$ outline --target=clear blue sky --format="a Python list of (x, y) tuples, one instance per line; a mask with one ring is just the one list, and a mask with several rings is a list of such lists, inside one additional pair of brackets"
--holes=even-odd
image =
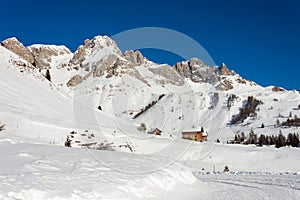
[[(96, 35), (106, 35), (110, 36), (129, 29), (148, 26), (161, 27), (177, 30), (191, 37), (197, 41), (206, 49), (217, 64), (226, 63), (229, 68), (234, 70), (247, 79), (251, 79), (264, 86), (275, 85), (287, 88), (300, 90), (300, 5), (299, 1), (237, 1), (192, 1), (188, 0), (168, 2), (163, 2), (157, 0), (145, 1), (116, 1), (112, 0), (100, 1), (79, 0), (74, 2), (61, 0), (41, 1), (34, 1), (30, 0), (22, 1), (1, 1), (0, 24), (0, 40), (15, 36), (26, 45), (37, 43), (52, 44), (64, 44), (74, 52), (78, 45), (82, 44), (85, 39), (94, 37)], [(157, 62), (173, 64), (182, 59), (169, 53), (145, 50), (146, 57)]]

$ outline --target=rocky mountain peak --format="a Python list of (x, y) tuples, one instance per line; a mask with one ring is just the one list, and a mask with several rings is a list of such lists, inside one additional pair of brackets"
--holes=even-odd
[(33, 45), (28, 47), (31, 51), (34, 56), (35, 60), (35, 64), (37, 68), (41, 69), (45, 69), (50, 67), (52, 61), (54, 56), (56, 57), (61, 56), (70, 55), (72, 54), (70, 50), (66, 47), (65, 46), (47, 45)]
[(72, 59), (70, 60), (70, 64), (76, 65), (80, 64), (85, 60), (87, 56), (91, 55), (95, 55), (100, 58), (100, 59), (109, 54), (116, 54), (121, 56), (122, 54), (116, 43), (112, 39), (107, 36), (96, 36), (92, 39), (87, 39), (84, 41), (84, 45), (80, 45), (74, 54)]
[(231, 75), (235, 75), (235, 73), (227, 68), (226, 64), (224, 63), (222, 63), (218, 68), (218, 70), (220, 74), (221, 75), (230, 76)]
[(195, 66), (204, 67), (205, 65), (200, 59), (196, 58), (191, 58), (188, 62), (191, 67), (197, 67)]
[(187, 78), (189, 77), (190, 73), (190, 66), (188, 62), (177, 62), (173, 67), (182, 77)]
[(214, 83), (218, 81), (217, 75), (211, 67), (205, 65), (200, 59), (196, 58), (192, 58), (188, 61), (185, 61), (176, 63), (173, 67), (181, 76), (185, 78), (189, 78), (194, 82), (201, 82)]
[(9, 50), (13, 52), (25, 60), (33, 65), (34, 65), (35, 61), (34, 56), (28, 48), (26, 47), (19, 41), (14, 37), (5, 40), (1, 42), (1, 46), (2, 46)]
[(145, 63), (145, 59), (140, 51), (136, 50), (137, 51), (130, 50), (128, 52), (127, 50), (124, 54), (124, 58), (128, 60), (130, 62), (135, 66), (137, 66)]

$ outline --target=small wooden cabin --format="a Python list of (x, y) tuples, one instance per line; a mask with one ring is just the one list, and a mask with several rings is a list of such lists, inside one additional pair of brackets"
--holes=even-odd
[(162, 132), (160, 129), (156, 128), (148, 132), (149, 134), (160, 135), (161, 135), (161, 131)]
[(201, 129), (191, 129), (189, 130), (183, 130), (182, 133), (182, 137), (183, 139), (187, 139), (197, 141), (203, 142), (201, 141), (207, 141), (207, 138), (208, 134), (203, 131), (202, 133)]

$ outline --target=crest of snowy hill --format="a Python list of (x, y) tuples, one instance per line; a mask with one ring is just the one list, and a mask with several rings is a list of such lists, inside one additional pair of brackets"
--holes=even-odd
[[(70, 121), (75, 108), (74, 100), (83, 111), (83, 113), (93, 113), (113, 121), (122, 121), (120, 128), (119, 123), (103, 122), (103, 127), (108, 127), (106, 133), (113, 132), (116, 128), (124, 129), (126, 133), (127, 127), (130, 133), (144, 134), (156, 128), (162, 130), (162, 137), (181, 138), (182, 129), (198, 129), (202, 126), (208, 134), (208, 141), (219, 139), (224, 142), (231, 139), (236, 134), (243, 132), (247, 135), (252, 130), (258, 133), (271, 134), (278, 134), (282, 124), (289, 118), (300, 116), (299, 109), (300, 96), (298, 91), (287, 91), (281, 88), (271, 86), (265, 88), (251, 81), (246, 80), (230, 69), (223, 63), (219, 66), (207, 66), (200, 59), (192, 58), (187, 61), (179, 62), (172, 66), (165, 64), (156, 64), (147, 59), (138, 51), (130, 50), (122, 53), (115, 42), (107, 36), (97, 36), (90, 40), (85, 40), (73, 54), (66, 46), (48, 45), (33, 45), (26, 47), (14, 37), (1, 42), (2, 62), (15, 72), (8, 71), (4, 73), (14, 73), (22, 79), (29, 79), (41, 92), (45, 98), (53, 98), (57, 96), (65, 99), (65, 106), (68, 110)], [(247, 99), (252, 96), (263, 103), (256, 106), (254, 111), (244, 116), (240, 116), (240, 112), (247, 103)], [(281, 131), (285, 134), (296, 131), (296, 127), (290, 126)], [(85, 129), (97, 128), (86, 124)], [(87, 119), (82, 119), (84, 123), (91, 124)], [(38, 110), (28, 112), (34, 114), (38, 113)], [(14, 83), (14, 87), (19, 88), (18, 83)], [(35, 105), (29, 104), (28, 109), (32, 106), (36, 109)], [(77, 122), (67, 128), (73, 128)], [(233, 120), (240, 117), (244, 120)], [(53, 103), (60, 100), (52, 99)], [(27, 86), (23, 85), (25, 92)], [(51, 112), (57, 112), (51, 108)], [(139, 127), (143, 124), (143, 130)], [(264, 123), (264, 128), (260, 127)], [(51, 95), (54, 91), (55, 95)]]

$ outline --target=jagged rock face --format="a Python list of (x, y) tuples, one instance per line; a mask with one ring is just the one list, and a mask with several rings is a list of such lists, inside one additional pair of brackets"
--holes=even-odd
[(73, 87), (81, 83), (82, 83), (83, 79), (82, 76), (78, 75), (74, 75), (67, 83), (68, 88), (69, 87)]
[(205, 65), (202, 61), (196, 58), (193, 58), (188, 61), (181, 62), (177, 63), (173, 66), (176, 71), (182, 76), (185, 78), (191, 77), (189, 78), (194, 82), (203, 82), (214, 83), (218, 81), (218, 78), (214, 72), (213, 68), (210, 67)]
[(193, 58), (188, 61), (191, 71), (191, 80), (194, 82), (204, 82), (213, 84), (214, 83), (218, 81), (218, 77), (217, 76), (214, 72), (213, 68), (210, 67), (205, 65), (202, 61), (197, 58)]
[(35, 61), (34, 57), (30, 50), (27, 48), (20, 42), (15, 38), (10, 38), (6, 40), (4, 40), (1, 44), (2, 46), (9, 50), (13, 52), (25, 60), (33, 65), (34, 65)]
[(107, 74), (107, 78), (109, 78), (113, 76), (116, 76), (124, 74), (131, 68), (133, 67), (133, 64), (128, 61), (123, 59), (123, 61), (119, 56), (113, 54), (106, 56), (106, 57), (94, 64), (93, 71), (93, 77), (99, 77), (105, 74), (103, 73), (106, 72)]
[(138, 51), (129, 50), (131, 51), (126, 51), (124, 54), (124, 58), (126, 59), (130, 62), (135, 66), (137, 66), (145, 63), (145, 59), (141, 53), (141, 52), (137, 50)]
[(82, 65), (84, 61), (85, 61), (87, 56), (91, 55), (95, 55), (98, 53), (105, 55), (107, 53), (106, 50), (111, 48), (114, 53), (121, 56), (122, 54), (120, 50), (117, 46), (117, 45), (112, 39), (107, 36), (97, 36), (90, 40), (88, 39), (84, 41), (84, 45), (80, 45), (77, 50), (74, 54), (72, 59), (70, 61), (70, 65)]
[(179, 62), (177, 63), (173, 66), (178, 73), (185, 78), (188, 78), (190, 74), (190, 67), (188, 63), (186, 62)]
[(192, 67), (198, 66), (201, 67), (205, 67), (206, 66), (202, 61), (197, 58), (191, 58), (188, 63), (190, 63), (188, 64)]
[(231, 81), (226, 79), (225, 79), (221, 81), (216, 87), (217, 90), (226, 91), (233, 89), (233, 86)]
[(67, 48), (65, 46), (61, 46), (43, 45), (33, 45), (29, 47), (33, 54), (35, 58), (35, 63), (37, 68), (42, 69), (44, 69), (49, 68), (52, 61), (52, 57), (55, 56), (62, 56), (67, 54), (71, 54), (71, 51)]
[(227, 67), (223, 62), (220, 67), (219, 65), (218, 71), (220, 75), (226, 76), (235, 75), (235, 73), (227, 68)]
[(150, 71), (156, 75), (157, 75), (161, 76), (165, 78), (164, 80), (158, 80), (158, 83), (162, 85), (169, 83), (175, 85), (182, 86), (184, 83), (183, 79), (180, 74), (179, 76), (174, 69), (168, 65), (164, 65), (158, 68), (149, 68)]
[[(78, 47), (76, 52), (74, 53), (73, 57), (70, 61), (70, 64), (77, 65), (81, 63), (85, 60), (86, 51), (84, 50), (86, 49), (84, 45), (83, 47), (82, 45)], [(85, 43), (86, 45), (86, 42)]]

